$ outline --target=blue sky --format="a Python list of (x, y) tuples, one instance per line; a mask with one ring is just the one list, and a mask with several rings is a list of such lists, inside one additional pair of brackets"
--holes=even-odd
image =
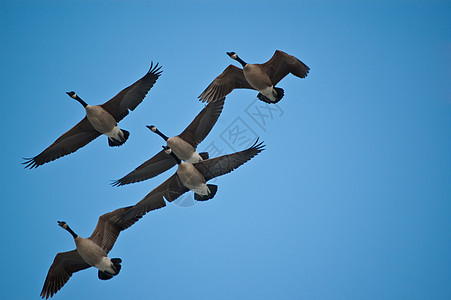
[[(224, 53), (233, 50), (249, 63), (266, 62), (278, 48), (299, 58), (312, 69), (306, 80), (288, 76), (279, 83), (286, 93), (280, 104), (268, 107), (257, 101), (255, 91), (237, 90), (229, 95), (217, 124), (198, 149), (202, 151), (218, 148), (223, 154), (246, 148), (229, 133), (239, 127), (248, 139), (258, 136), (267, 144), (266, 150), (231, 174), (217, 178), (218, 194), (206, 203), (192, 203), (192, 193), (158, 211), (152, 212), (120, 235), (109, 256), (123, 259), (121, 274), (109, 281), (100, 281), (94, 268), (74, 274), (54, 299), (110, 298), (191, 299), (451, 299), (451, 290), (451, 42), (450, 1), (211, 1), (193, 1), (188, 4), (178, 1), (39, 1), (0, 1), (0, 87), (2, 92), (1, 129), (1, 244), (0, 299), (38, 299), (46, 274), (57, 252), (75, 249), (72, 237), (58, 226), (56, 220), (65, 220), (80, 236), (89, 237), (100, 215), (120, 207), (132, 205), (175, 172), (175, 168), (148, 181), (117, 188), (110, 187), (110, 182), (123, 176), (160, 150), (163, 141), (144, 126), (154, 124), (169, 137), (180, 133), (204, 106), (196, 98), (229, 64), (237, 64)], [(84, 116), (84, 109), (64, 93), (73, 89), (89, 104), (101, 104), (144, 75), (152, 61), (161, 63), (164, 72), (144, 101), (119, 124), (132, 133), (123, 147), (109, 148), (103, 136), (76, 152), (33, 170), (23, 170), (22, 158), (37, 155)]]

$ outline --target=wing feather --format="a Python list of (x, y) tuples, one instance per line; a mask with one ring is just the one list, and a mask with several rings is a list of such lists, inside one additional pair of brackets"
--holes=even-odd
[(90, 265), (85, 262), (78, 253), (76, 249), (71, 251), (58, 253), (49, 269), (48, 273), (45, 280), (43, 288), (40, 295), (42, 298), (46, 298), (53, 297), (65, 284), (70, 278), (72, 274), (79, 271), (90, 267)]
[(217, 157), (192, 164), (202, 173), (206, 181), (225, 174), (229, 173), (248, 161), (259, 153), (264, 150), (263, 142), (259, 143), (257, 138), (257, 141), (249, 148), (245, 150), (231, 154)]
[(117, 181), (113, 182), (113, 186), (119, 186), (137, 182), (149, 179), (154, 177), (164, 172), (173, 167), (176, 163), (174, 159), (169, 155), (164, 152), (162, 149), (161, 151), (145, 162), (138, 167), (134, 170)]
[(118, 122), (124, 118), (129, 112), (129, 110), (134, 110), (143, 100), (149, 91), (153, 86), (161, 74), (161, 66), (158, 66), (158, 63), (154, 66), (152, 61), (149, 71), (140, 79), (128, 87), (124, 89), (120, 92), (114, 97), (102, 105), (101, 106), (111, 114), (115, 119)]
[(242, 69), (237, 67), (233, 65), (229, 65), (220, 75), (216, 77), (213, 81), (202, 93), (199, 97), (198, 97), (200, 101), (209, 103), (215, 101), (224, 97), (228, 95), (233, 89), (242, 88), (250, 89), (254, 89), (247, 81), (244, 76)]
[(102, 134), (94, 129), (94, 128), (85, 116), (80, 122), (60, 137), (53, 143), (38, 155), (32, 158), (28, 158), (23, 164), (28, 168), (32, 169), (49, 162), (76, 151), (84, 146)]
[(199, 143), (203, 141), (208, 134), (216, 123), (222, 111), (224, 105), (225, 97), (224, 97), (216, 101), (208, 104), (195, 118), (190, 124), (179, 136), (181, 138), (196, 148)]
[(120, 232), (130, 227), (142, 217), (141, 215), (137, 215), (132, 218), (124, 219), (124, 214), (128, 212), (133, 206), (129, 206), (127, 207), (120, 208), (113, 211), (100, 216), (96, 227), (92, 234), (89, 238), (104, 249), (107, 253), (111, 250), (115, 243)]
[(309, 72), (310, 68), (297, 58), (282, 51), (276, 50), (272, 58), (265, 63), (260, 65), (263, 69), (270, 77), (273, 85), (275, 85), (283, 78), (290, 73), (296, 76), (301, 78), (305, 78)]
[(166, 206), (165, 199), (169, 202), (173, 201), (189, 190), (183, 184), (176, 173), (173, 175), (149, 193), (141, 200), (136, 204), (124, 215), (124, 219), (132, 219), (138, 216), (142, 216), (148, 212), (162, 207)]

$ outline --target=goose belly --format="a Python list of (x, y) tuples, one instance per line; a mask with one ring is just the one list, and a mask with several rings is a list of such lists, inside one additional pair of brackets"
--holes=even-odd
[(117, 123), (113, 116), (101, 107), (99, 106), (89, 106), (89, 104), (86, 108), (86, 115), (88, 120), (95, 129), (101, 133), (106, 134), (112, 132), (117, 125)]
[(167, 140), (167, 146), (171, 148), (171, 152), (172, 150), (176, 156), (180, 159), (186, 162), (191, 163), (197, 162), (202, 160), (202, 159), (193, 146), (179, 137), (172, 137)]
[(75, 242), (76, 242), (77, 250), (78, 252), (85, 262), (92, 266), (97, 267), (98, 264), (102, 261), (105, 256), (106, 258), (106, 252), (99, 246), (89, 239), (85, 239), (78, 237), (77, 238)]
[(189, 164), (182, 163), (178, 168), (177, 173), (182, 183), (188, 188), (201, 195), (208, 195), (210, 192), (205, 179), (203, 176), (193, 165)]
[(243, 68), (243, 73), (245, 78), (249, 83), (252, 87), (261, 92), (261, 91), (267, 89), (265, 88), (271, 87), (271, 89), (273, 85), (270, 79), (266, 73), (262, 71), (260, 67), (253, 65), (247, 65), (247, 66)]

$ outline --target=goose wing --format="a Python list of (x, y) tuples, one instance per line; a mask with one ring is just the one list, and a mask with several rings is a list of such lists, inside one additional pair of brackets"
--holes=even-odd
[(113, 211), (100, 216), (96, 227), (93, 233), (89, 238), (98, 245), (102, 247), (107, 253), (111, 250), (120, 232), (126, 229), (132, 225), (142, 217), (141, 215), (131, 218), (127, 220), (124, 220), (123, 215), (133, 206), (127, 206), (129, 207), (120, 208)]
[(261, 65), (266, 74), (270, 77), (273, 85), (275, 85), (283, 78), (290, 73), (296, 76), (301, 78), (305, 78), (309, 72), (310, 68), (297, 58), (282, 51), (276, 50), (272, 58), (265, 63)]
[(205, 177), (206, 181), (225, 174), (229, 173), (248, 161), (259, 153), (264, 150), (263, 142), (258, 143), (258, 138), (257, 141), (249, 148), (245, 150), (231, 154), (217, 157), (192, 164), (201, 172), (201, 174)]
[(94, 128), (85, 116), (79, 123), (60, 137), (52, 144), (38, 155), (32, 158), (28, 158), (23, 164), (28, 168), (32, 169), (66, 155), (72, 153), (81, 148), (102, 134), (94, 129)]
[(149, 179), (158, 175), (166, 171), (172, 167), (176, 164), (175, 160), (163, 150), (161, 151), (138, 167), (136, 169), (120, 179), (114, 182), (113, 181), (113, 186), (119, 186), (137, 182)]
[(124, 219), (126, 220), (135, 218), (137, 216), (144, 216), (147, 212), (166, 206), (165, 199), (170, 202), (174, 201), (176, 199), (189, 190), (183, 184), (176, 173), (154, 189), (141, 200), (136, 204), (124, 215)]
[(229, 65), (220, 75), (216, 77), (213, 81), (202, 93), (198, 98), (203, 102), (212, 102), (222, 98), (229, 94), (233, 89), (239, 88), (254, 89), (246, 80), (242, 69), (233, 65)]
[(120, 92), (114, 97), (102, 105), (101, 106), (111, 114), (115, 119), (118, 122), (124, 118), (129, 112), (129, 110), (133, 110), (141, 103), (148, 92), (153, 86), (156, 81), (162, 73), (161, 66), (158, 66), (158, 62), (154, 67), (152, 62), (150, 68), (150, 69), (142, 78)]
[(215, 124), (221, 113), (224, 105), (225, 97), (223, 97), (216, 101), (208, 104), (195, 118), (191, 123), (179, 136), (181, 138), (196, 148), (199, 143), (208, 135), (212, 128)]
[(40, 296), (47, 299), (55, 294), (62, 288), (72, 275), (74, 273), (87, 268), (91, 266), (84, 261), (76, 250), (71, 251), (58, 253), (55, 258), (49, 270), (45, 280), (43, 288), (41, 292)]

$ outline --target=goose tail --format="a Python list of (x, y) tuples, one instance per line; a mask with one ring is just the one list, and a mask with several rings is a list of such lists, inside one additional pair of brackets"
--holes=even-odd
[(127, 140), (130, 134), (127, 130), (121, 129), (120, 129), (122, 133), (122, 137), (119, 133), (119, 140), (116, 139), (111, 137), (108, 137), (108, 143), (110, 147), (119, 146), (123, 145)]
[(207, 184), (207, 186), (210, 191), (211, 192), (207, 195), (202, 195), (195, 193), (194, 196), (195, 200), (200, 201), (205, 201), (213, 198), (215, 195), (217, 191), (217, 185), (209, 184)]

